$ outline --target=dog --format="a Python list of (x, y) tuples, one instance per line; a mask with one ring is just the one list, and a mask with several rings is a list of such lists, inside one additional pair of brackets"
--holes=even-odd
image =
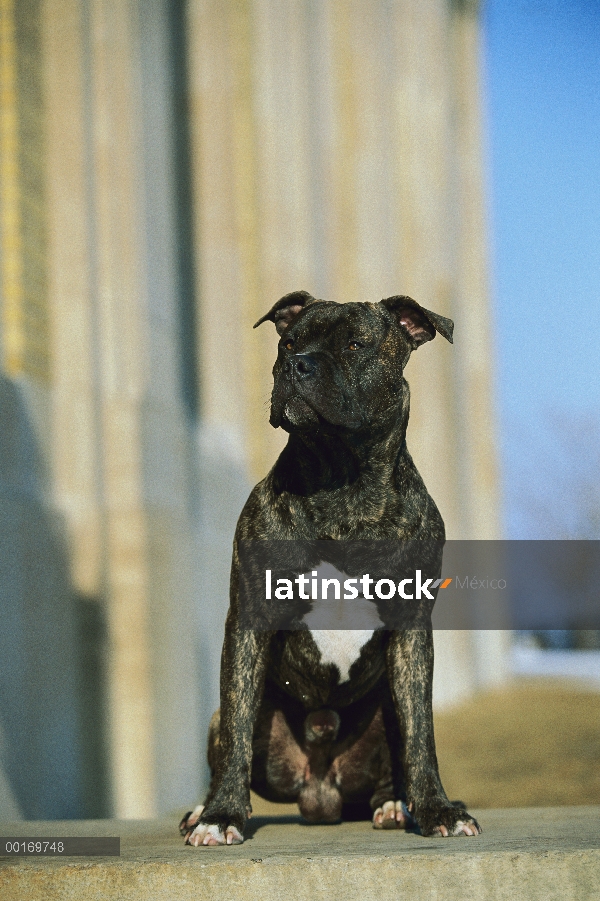
[(374, 828), (419, 830), (425, 836), (477, 835), (482, 830), (461, 801), (449, 802), (438, 773), (432, 714), (433, 645), (431, 628), (388, 628), (332, 630), (244, 628), (240, 595), (240, 547), (247, 541), (327, 542), (343, 551), (345, 541), (431, 541), (440, 551), (436, 570), (441, 572), (441, 550), (445, 537), (443, 521), (406, 448), (406, 431), (409, 414), (409, 387), (402, 374), (412, 352), (439, 334), (452, 343), (453, 323), (405, 296), (394, 296), (375, 303), (338, 303), (316, 299), (303, 290), (283, 296), (256, 324), (273, 321), (280, 337), (271, 401), (270, 424), (289, 433), (288, 442), (268, 476), (254, 488), (239, 518), (234, 541), (230, 598), (221, 663), (220, 707), (210, 723), (208, 749), (211, 783), (205, 803), (184, 816), (179, 828), (189, 846), (240, 844), (250, 809), (250, 790), (271, 801), (298, 803), (301, 814), (310, 822), (336, 822), (341, 819), (371, 817)]

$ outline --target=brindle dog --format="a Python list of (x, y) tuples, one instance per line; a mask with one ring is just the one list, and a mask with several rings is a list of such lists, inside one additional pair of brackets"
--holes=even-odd
[(212, 779), (206, 802), (184, 817), (179, 827), (188, 845), (239, 844), (250, 809), (250, 788), (271, 801), (296, 801), (308, 821), (331, 822), (372, 812), (375, 828), (419, 828), (423, 835), (476, 835), (482, 830), (461, 802), (449, 802), (439, 778), (432, 714), (433, 641), (430, 629), (412, 629), (313, 633), (308, 629), (275, 632), (243, 628), (240, 622), (239, 543), (247, 539), (424, 540), (444, 541), (444, 523), (407, 450), (405, 437), (409, 413), (409, 388), (402, 374), (412, 351), (439, 333), (452, 343), (453, 321), (424, 309), (409, 297), (395, 296), (376, 303), (335, 303), (316, 300), (306, 292), (296, 292), (282, 297), (256, 325), (271, 319), (281, 337), (275, 366), (270, 423), (289, 432), (289, 441), (270, 473), (254, 488), (240, 516), (234, 542), (230, 599), (221, 664), (221, 706), (211, 722), (208, 753)]

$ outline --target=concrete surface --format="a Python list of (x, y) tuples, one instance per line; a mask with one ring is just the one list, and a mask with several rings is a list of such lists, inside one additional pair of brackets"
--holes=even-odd
[(253, 817), (248, 826), (246, 840), (242, 846), (195, 849), (184, 846), (176, 831), (176, 819), (155, 821), (80, 821), (2, 824), (1, 836), (117, 835), (121, 838), (121, 858), (0, 859), (0, 898), (4, 901), (53, 901), (57, 899), (168, 901), (181, 898), (266, 899), (290, 896), (296, 901), (332, 898), (346, 901), (377, 899), (390, 895), (407, 900), (414, 899), (533, 901), (586, 901), (600, 898), (600, 807), (490, 810), (475, 812), (485, 831), (477, 838), (429, 839), (413, 834), (374, 831), (368, 823), (347, 823), (331, 826), (307, 826), (298, 816)]

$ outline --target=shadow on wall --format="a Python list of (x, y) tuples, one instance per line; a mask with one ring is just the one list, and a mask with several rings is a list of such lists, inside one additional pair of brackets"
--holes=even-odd
[(21, 386), (0, 375), (0, 623), (0, 819), (52, 819), (108, 816), (108, 790), (103, 709), (105, 624), (101, 602), (97, 600), (75, 594), (69, 580), (64, 528), (45, 497), (43, 467)]
[(198, 571), (200, 575), (197, 592), (198, 614), (199, 655), (202, 688), (199, 721), (200, 734), (203, 745), (201, 757), (203, 769), (199, 779), (201, 793), (208, 789), (209, 773), (205, 750), (211, 716), (219, 706), (220, 662), (226, 616), (229, 605), (229, 590), (232, 550), (237, 520), (252, 488), (244, 461), (241, 439), (234, 431), (204, 424), (198, 431), (199, 468), (198, 489), (201, 499), (201, 513), (198, 524)]

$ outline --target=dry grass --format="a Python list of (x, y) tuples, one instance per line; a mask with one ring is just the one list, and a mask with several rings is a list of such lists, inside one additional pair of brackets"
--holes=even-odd
[(474, 808), (545, 806), (600, 804), (600, 693), (575, 689), (567, 685), (539, 680), (516, 684), (504, 690), (482, 694), (454, 710), (435, 716), (436, 738), (441, 776), (448, 795), (462, 800)]
[[(442, 780), (449, 797), (464, 800), (471, 808), (554, 806), (600, 804), (600, 693), (576, 689), (568, 685), (541, 680), (516, 683), (504, 690), (482, 694), (449, 712), (435, 715), (436, 740)], [(254, 814), (263, 815), (298, 814), (296, 805), (274, 805), (253, 796)]]

